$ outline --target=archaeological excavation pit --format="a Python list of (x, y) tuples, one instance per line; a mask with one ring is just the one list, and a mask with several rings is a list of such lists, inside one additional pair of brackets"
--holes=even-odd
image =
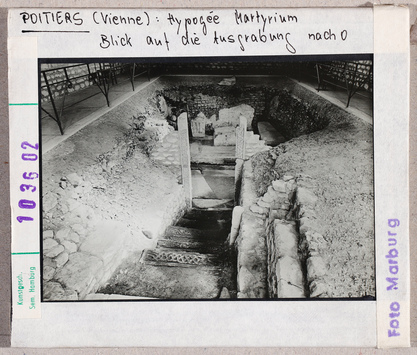
[[(46, 79), (42, 87), (42, 157), (43, 301), (235, 299), (284, 299), (351, 298), (375, 299), (372, 92), (372, 61), (367, 58), (361, 61), (285, 62), (209, 62), (170, 64), (42, 64), (41, 70)], [(109, 89), (103, 96), (103, 85)], [(70, 90), (67, 80), (73, 80)]]

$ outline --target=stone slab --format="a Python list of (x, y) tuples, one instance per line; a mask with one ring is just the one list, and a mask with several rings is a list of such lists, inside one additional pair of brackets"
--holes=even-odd
[(192, 202), (193, 207), (204, 209), (206, 208), (211, 209), (222, 208), (226, 208), (233, 207), (233, 203), (234, 203), (233, 199), (198, 199), (194, 198)]
[(231, 126), (235, 127), (239, 125), (240, 120), (240, 116), (244, 116), (247, 120), (247, 130), (252, 131), (252, 123), (254, 115), (254, 108), (246, 104), (242, 104), (237, 106), (229, 108), (221, 109), (219, 112), (219, 119), (214, 123), (214, 127)]
[(192, 198), (205, 199), (215, 199), (216, 195), (210, 187), (206, 181), (202, 174), (199, 170), (193, 170), (191, 171), (192, 179)]
[(227, 126), (225, 127), (216, 127), (214, 130), (214, 145), (217, 146), (235, 146), (236, 144), (236, 128), (232, 126)]
[(280, 279), (278, 282), (278, 298), (305, 298), (305, 296), (304, 289), (298, 286), (296, 286), (284, 279)]
[(303, 288), (304, 287), (303, 280), (303, 275), (301, 266), (301, 262), (297, 259), (293, 258), (289, 256), (285, 256), (278, 259), (276, 270), (278, 280), (283, 279), (289, 282), (293, 285)]

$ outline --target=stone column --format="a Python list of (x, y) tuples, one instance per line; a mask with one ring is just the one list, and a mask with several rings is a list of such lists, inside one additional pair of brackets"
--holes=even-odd
[(240, 224), (241, 224), (242, 215), (245, 209), (241, 206), (235, 206), (233, 210), (232, 217), (232, 223), (230, 236), (229, 241), (229, 245), (233, 245), (234, 244), (239, 233)]
[(239, 119), (239, 125), (236, 129), (236, 151), (235, 155), (237, 159), (245, 159), (246, 141), (246, 139), (247, 121), (245, 117), (241, 115)]
[(190, 155), (189, 137), (188, 130), (188, 122), (187, 113), (183, 112), (178, 118), (179, 145), (181, 166), (182, 179), (182, 183), (184, 187), (187, 207), (190, 208), (192, 207), (192, 189), (191, 178)]
[(246, 140), (247, 120), (242, 114), (239, 119), (239, 125), (236, 129), (236, 145), (235, 156), (236, 160), (235, 169), (235, 201), (237, 202), (239, 199), (240, 190), (242, 174), (243, 164), (245, 158), (246, 152)]

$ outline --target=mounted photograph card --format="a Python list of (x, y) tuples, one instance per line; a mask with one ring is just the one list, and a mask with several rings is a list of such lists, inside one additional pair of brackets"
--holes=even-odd
[(282, 347), (310, 346), (405, 347), (410, 343), (408, 207), (408, 156), (409, 78), (408, 8), (377, 5), (371, 8), (85, 9), (10, 9), (9, 14), (8, 48), (12, 233), (12, 346), (25, 347), (243, 346)]

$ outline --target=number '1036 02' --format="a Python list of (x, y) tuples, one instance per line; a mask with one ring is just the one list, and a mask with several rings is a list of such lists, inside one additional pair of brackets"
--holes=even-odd
[[(20, 199), (18, 203), (19, 210), (33, 210), (36, 206), (36, 202), (30, 198), (30, 194), (36, 192), (37, 189), (32, 180), (38, 179), (40, 175), (36, 172), (25, 172), (21, 175), (25, 181), (20, 185), (20, 191), (25, 193), (25, 198)], [(27, 141), (21, 142), (21, 148), (27, 150), (21, 154), (21, 159), (26, 162), (33, 162), (38, 160), (39, 143), (31, 144)], [(33, 217), (21, 215), (17, 217), (18, 222), (21, 223), (24, 221), (33, 221)]]

